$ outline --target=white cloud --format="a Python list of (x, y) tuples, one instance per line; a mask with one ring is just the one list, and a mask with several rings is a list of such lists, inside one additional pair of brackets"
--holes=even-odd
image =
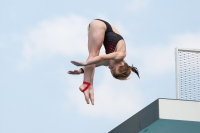
[(71, 56), (79, 54), (80, 55), (87, 54), (87, 27), (89, 23), (89, 21), (83, 17), (72, 15), (69, 16), (65, 17), (57, 17), (51, 20), (45, 20), (41, 22), (35, 27), (30, 30), (27, 34), (19, 38), (19, 39), (24, 45), (23, 55), (25, 59), (20, 65), (21, 67), (26, 66), (30, 63), (32, 59), (41, 59), (51, 57), (56, 55), (60, 55)]
[(139, 69), (142, 74), (147, 75), (143, 77), (145, 77), (148, 75), (150, 76), (155, 75), (153, 76), (160, 75), (165, 74), (165, 73), (175, 69), (175, 55), (174, 55), (176, 46), (177, 47), (180, 48), (194, 48), (199, 49), (200, 47), (200, 33), (184, 33), (186, 34), (176, 35), (172, 36), (170, 39), (170, 43), (166, 45), (161, 45), (163, 44), (158, 45), (141, 47), (139, 46), (133, 45), (130, 47), (131, 46), (127, 46), (128, 52), (128, 56), (127, 58), (128, 62), (134, 60), (138, 62), (139, 62)]
[(119, 81), (113, 78), (110, 73), (107, 72), (109, 71), (104, 71), (104, 76), (100, 79), (102, 79), (99, 83), (99, 85), (95, 85), (95, 104), (94, 106), (86, 104), (84, 97), (84, 96), (78, 89), (77, 82), (77, 78), (76, 81), (71, 80), (67, 82), (70, 82), (71, 86), (70, 88), (75, 88), (73, 89), (68, 89), (67, 91), (67, 95), (69, 99), (67, 104), (69, 107), (72, 106), (76, 108), (80, 114), (96, 117), (102, 117), (111, 120), (122, 120), (139, 111), (142, 107), (141, 107), (143, 100), (141, 90), (140, 92), (137, 86), (136, 87), (137, 82), (133, 82), (132, 80), (123, 81)]
[(114, 22), (113, 25), (117, 28), (121, 35), (123, 35), (123, 37), (130, 35), (130, 34), (123, 25), (122, 23), (118, 22)]
[(132, 2), (129, 6), (128, 4), (129, 9), (135, 11), (141, 9), (142, 9), (148, 6), (150, 0), (132, 0)]
[[(87, 29), (88, 25), (91, 20), (87, 20), (87, 19), (79, 16), (73, 15), (68, 16), (58, 17), (50, 20), (45, 20), (37, 24), (38, 25), (29, 30), (27, 34), (22, 36), (15, 36), (14, 39), (17, 40), (21, 41), (24, 46), (23, 47), (23, 54), (24, 60), (19, 64), (19, 68), (22, 69), (25, 67), (29, 66), (29, 65), (33, 59), (39, 60), (44, 59), (55, 56), (56, 55), (73, 56), (82, 55), (86, 55), (88, 54), (87, 45)], [(118, 22), (114, 22), (114, 24), (120, 30), (121, 34), (128, 34), (128, 31)], [(105, 50), (102, 49), (101, 52), (105, 53)]]

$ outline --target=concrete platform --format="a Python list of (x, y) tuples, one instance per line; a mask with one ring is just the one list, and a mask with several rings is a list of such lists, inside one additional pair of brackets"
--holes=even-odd
[(134, 115), (118, 126), (109, 132), (110, 133), (200, 133), (200, 102), (196, 101), (191, 101), (172, 99), (158, 99), (152, 103)]

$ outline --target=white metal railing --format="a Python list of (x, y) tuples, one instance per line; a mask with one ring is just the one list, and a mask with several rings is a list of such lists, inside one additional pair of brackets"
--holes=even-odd
[(176, 76), (176, 95), (177, 99), (191, 100), (195, 100), (200, 101), (200, 50), (198, 49), (188, 49), (176, 48), (175, 50)]

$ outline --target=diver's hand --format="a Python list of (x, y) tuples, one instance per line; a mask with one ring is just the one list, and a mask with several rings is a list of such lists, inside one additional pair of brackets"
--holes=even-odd
[(77, 66), (85, 66), (86, 64), (87, 63), (83, 62), (71, 61), (71, 63)]
[(68, 74), (77, 75), (84, 73), (83, 72), (80, 68), (79, 70), (69, 71), (68, 70)]

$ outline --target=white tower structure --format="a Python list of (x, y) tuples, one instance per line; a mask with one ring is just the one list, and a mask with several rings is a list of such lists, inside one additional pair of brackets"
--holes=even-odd
[(175, 54), (176, 72), (176, 83), (177, 99), (190, 100), (200, 101), (200, 50), (196, 49), (188, 49), (176, 48), (175, 50)]

